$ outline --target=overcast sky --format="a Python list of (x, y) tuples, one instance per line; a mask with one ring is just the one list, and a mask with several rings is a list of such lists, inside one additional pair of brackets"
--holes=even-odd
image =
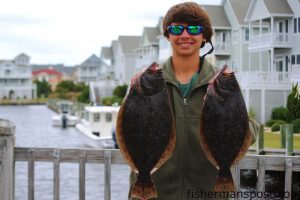
[[(31, 64), (53, 64), (62, 63), (66, 65), (76, 65), (81, 63), (91, 55), (95, 54), (99, 57), (102, 46), (110, 46), (112, 40), (117, 39), (119, 35), (141, 35), (144, 27), (153, 27), (157, 25), (159, 17), (164, 15), (169, 8), (174, 4), (182, 2), (182, 0), (81, 0), (0, 0), (0, 60), (5, 59), (12, 59), (20, 53), (24, 53), (31, 57)], [(201, 4), (220, 4), (221, 0), (196, 0)]]

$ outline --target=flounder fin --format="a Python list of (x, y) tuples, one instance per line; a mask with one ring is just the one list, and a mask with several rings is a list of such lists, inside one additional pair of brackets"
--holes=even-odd
[(209, 161), (210, 161), (210, 163), (218, 169), (219, 169), (219, 166), (217, 162), (211, 152), (208, 145), (207, 144), (205, 137), (204, 130), (203, 131), (203, 126), (201, 126), (200, 133), (200, 144), (204, 153)]
[[(127, 149), (125, 144), (125, 140), (123, 134), (122, 126), (123, 110), (123, 104), (120, 108), (117, 119), (116, 130), (116, 139), (121, 153), (123, 157), (127, 162), (134, 172), (138, 172), (137, 168), (134, 163)], [(125, 100), (123, 103), (124, 104)]]
[(233, 165), (237, 164), (244, 156), (247, 153), (248, 149), (251, 145), (253, 138), (251, 137), (253, 137), (250, 131), (250, 129), (248, 129), (245, 136), (243, 145), (240, 150), (237, 156), (233, 162)]
[(233, 178), (230, 171), (230, 168), (226, 169), (223, 170), (226, 170), (226, 174), (225, 176), (220, 175), (222, 169), (219, 171), (215, 186), (214, 191), (217, 192), (235, 192), (236, 190), (234, 183)]
[(176, 139), (176, 133), (175, 124), (174, 122), (172, 129), (171, 136), (170, 134), (170, 139), (168, 145), (165, 150), (161, 157), (153, 169), (152, 168), (151, 174), (152, 174), (166, 162), (172, 155), (173, 151), (175, 147)]
[(155, 187), (150, 177), (149, 181), (145, 182), (140, 181), (138, 177), (137, 180), (134, 185), (131, 192), (131, 198), (137, 198), (143, 200), (145, 200), (153, 198), (157, 198), (157, 193)]

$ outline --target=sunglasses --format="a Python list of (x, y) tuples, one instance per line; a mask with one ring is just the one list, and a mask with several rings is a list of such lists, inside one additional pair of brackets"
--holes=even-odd
[(198, 35), (202, 33), (203, 31), (203, 26), (187, 25), (189, 26), (175, 25), (171, 25), (167, 27), (168, 32), (173, 35), (181, 35), (185, 29), (186, 29), (189, 34), (192, 35)]

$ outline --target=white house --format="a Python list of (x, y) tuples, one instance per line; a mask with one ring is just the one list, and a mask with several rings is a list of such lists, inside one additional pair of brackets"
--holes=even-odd
[[(292, 81), (299, 81), (299, 68), (300, 60), (298, 62), (297, 57), (300, 59), (300, 50), (299, 52), (300, 43), (299, 30), (300, 24), (298, 24), (300, 3), (298, 0), (251, 0), (245, 19), (248, 23), (249, 29), (255, 24), (259, 24), (259, 30), (250, 32), (249, 38), (249, 72), (241, 75), (242, 79), (241, 84), (243, 88), (246, 101), (249, 100), (248, 104), (250, 104), (263, 122), (269, 119), (272, 109), (279, 106), (285, 106), (288, 94), (290, 93), (292, 85)], [(255, 65), (251, 63), (251, 56), (257, 54), (259, 62)]]
[(157, 62), (158, 61), (159, 51), (159, 42), (158, 37), (161, 33), (159, 27), (144, 27), (139, 46), (140, 47), (134, 50), (136, 58), (134, 59), (136, 60), (135, 65), (136, 72), (138, 72), (142, 70), (140, 69), (147, 67), (152, 63), (156, 61)]
[(23, 53), (22, 53), (16, 57), (12, 60), (0, 60), (0, 99), (32, 99), (36, 98), (36, 85), (32, 81), (32, 76), (30, 64), (30, 57)]
[(139, 36), (119, 36), (117, 42), (114, 43), (112, 47), (113, 48), (114, 60), (115, 77), (118, 82), (119, 85), (128, 84), (135, 73), (135, 61), (136, 63), (134, 50), (138, 48), (139, 48), (139, 44), (141, 37)]
[(99, 80), (101, 76), (100, 72), (101, 70), (102, 61), (97, 56), (93, 54), (81, 64), (78, 66), (77, 67), (77, 81), (86, 83), (88, 85), (90, 82)]

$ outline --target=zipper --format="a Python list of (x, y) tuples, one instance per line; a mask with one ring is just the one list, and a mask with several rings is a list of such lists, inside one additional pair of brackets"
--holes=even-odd
[(181, 175), (182, 173), (181, 186), (182, 190), (181, 191), (181, 199), (186, 199), (184, 198), (185, 192), (185, 177), (184, 179), (185, 170), (184, 163), (186, 163), (187, 157), (186, 147), (187, 129), (187, 107), (188, 103), (187, 102), (187, 98), (185, 97), (183, 98), (184, 114), (184, 132), (182, 140), (182, 149), (181, 153), (183, 162), (182, 161), (181, 168)]

